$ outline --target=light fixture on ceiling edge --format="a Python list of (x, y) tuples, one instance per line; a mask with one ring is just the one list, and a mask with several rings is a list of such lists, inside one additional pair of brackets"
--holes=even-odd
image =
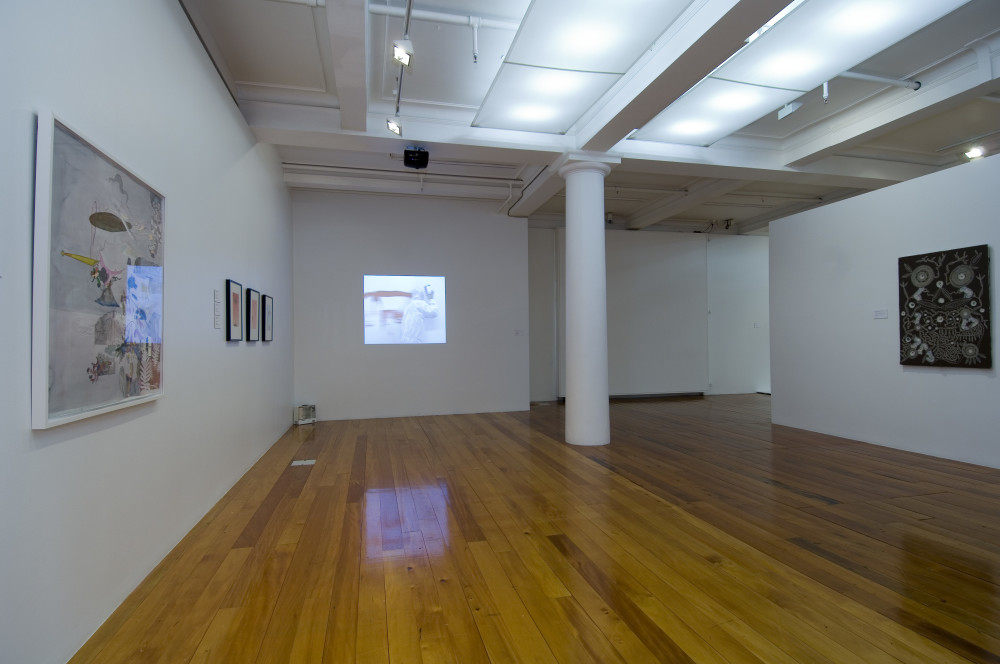
[(969, 159), (970, 161), (982, 158), (985, 154), (985, 150), (980, 146), (974, 146), (964, 153), (965, 157)]
[(406, 34), (402, 40), (394, 40), (392, 50), (393, 60), (404, 66), (409, 67), (411, 64), (414, 51), (412, 42)]
[(778, 119), (780, 120), (786, 117), (797, 110), (803, 106), (803, 102), (797, 101), (786, 103), (782, 108), (778, 109), (777, 114)]
[(398, 117), (390, 117), (386, 119), (386, 125), (388, 130), (393, 133), (397, 135), (401, 136), (402, 127), (399, 122)]

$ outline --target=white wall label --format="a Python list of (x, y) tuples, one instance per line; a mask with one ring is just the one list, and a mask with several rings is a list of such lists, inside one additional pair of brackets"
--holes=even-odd
[(888, 319), (888, 309), (879, 309), (874, 311), (874, 319)]
[(224, 301), (221, 289), (214, 289), (214, 329), (222, 329), (223, 305)]

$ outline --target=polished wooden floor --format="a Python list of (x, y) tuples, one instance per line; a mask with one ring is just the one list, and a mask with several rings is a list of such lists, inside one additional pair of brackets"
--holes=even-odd
[(563, 408), (536, 406), (530, 412), (331, 422), (294, 428), (271, 449), (152, 573), (72, 660), (73, 664), (212, 662), (254, 663), (359, 662), (765, 662), (1000, 662), (1000, 471), (770, 425), (768, 396), (736, 396), (614, 403), (611, 446), (578, 449), (561, 443)]

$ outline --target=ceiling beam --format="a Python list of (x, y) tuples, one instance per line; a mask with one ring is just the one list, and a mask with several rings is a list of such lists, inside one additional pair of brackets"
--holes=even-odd
[(620, 158), (602, 153), (594, 153), (578, 151), (572, 151), (560, 155), (523, 190), (520, 197), (510, 208), (508, 214), (517, 217), (528, 217), (565, 187), (565, 181), (559, 174), (559, 169), (570, 162), (579, 161), (596, 161), (608, 164), (612, 169), (621, 163)]
[(340, 112), (341, 129), (349, 131), (367, 131), (368, 75), (367, 68), (368, 56), (367, 37), (368, 33), (366, 4), (365, 0), (326, 0), (326, 16), (330, 37), (330, 43), (336, 89)]
[(511, 184), (506, 186), (478, 184), (438, 177), (416, 174), (406, 177), (401, 174), (393, 174), (393, 177), (375, 177), (316, 172), (296, 172), (287, 168), (282, 178), (289, 189), (310, 190), (324, 190), (416, 196), (424, 196), (499, 201), (510, 200), (518, 194), (519, 188)]
[(808, 202), (804, 201), (781, 207), (741, 221), (736, 223), (736, 233), (741, 234), (747, 234), (759, 230), (768, 226), (770, 222), (780, 219), (811, 209), (856, 196), (869, 191), (864, 189), (847, 189), (822, 196), (820, 200)]
[(623, 170), (707, 178), (754, 180), (769, 182), (787, 182), (852, 188), (875, 189), (935, 171), (933, 166), (839, 156), (829, 157), (801, 167), (790, 167), (782, 163), (783, 152), (776, 149), (745, 149), (721, 143), (710, 147), (703, 147), (656, 143), (648, 141), (630, 140), (621, 152), (623, 163)]
[(259, 141), (276, 145), (370, 152), (401, 152), (407, 145), (418, 145), (443, 158), (488, 162), (545, 165), (566, 150), (566, 136), (479, 128), (456, 124), (445, 124), (417, 118), (405, 119), (403, 139), (384, 129), (385, 116), (368, 116), (374, 130), (367, 132), (342, 130), (342, 111), (338, 109), (257, 101), (246, 101), (239, 105), (247, 122)]
[(713, 199), (749, 185), (751, 181), (741, 180), (705, 180), (696, 183), (689, 188), (688, 192), (679, 199), (675, 196), (666, 197), (647, 206), (627, 218), (626, 222), (628, 230), (638, 230), (666, 220)]
[(580, 149), (593, 151), (609, 151), (633, 130), (643, 126), (743, 46), (747, 37), (784, 8), (789, 0), (709, 0), (671, 27), (670, 32), (658, 41), (660, 48), (640, 69), (619, 95), (598, 112), (580, 134)]
[(946, 63), (929, 71), (918, 74), (922, 86), (918, 91), (891, 89), (811, 128), (792, 146), (784, 150), (784, 163), (793, 167), (803, 166), (871, 140), (884, 134), (995, 91), (1000, 87), (1000, 33), (989, 39), (978, 42), (974, 47)]

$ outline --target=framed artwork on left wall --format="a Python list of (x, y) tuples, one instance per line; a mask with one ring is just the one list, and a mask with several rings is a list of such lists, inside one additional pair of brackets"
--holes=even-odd
[(260, 337), (260, 292), (254, 289), (246, 288), (246, 341), (259, 341)]
[(163, 394), (164, 266), (164, 197), (106, 153), (49, 113), (38, 113), (36, 152), (32, 330), (32, 428), (44, 429), (157, 399)]
[(273, 298), (266, 294), (262, 296), (262, 340), (266, 342), (273, 341)]
[(226, 315), (227, 321), (227, 341), (240, 341), (243, 337), (243, 318), (242, 311), (243, 289), (240, 283), (230, 279), (226, 279), (227, 291)]

